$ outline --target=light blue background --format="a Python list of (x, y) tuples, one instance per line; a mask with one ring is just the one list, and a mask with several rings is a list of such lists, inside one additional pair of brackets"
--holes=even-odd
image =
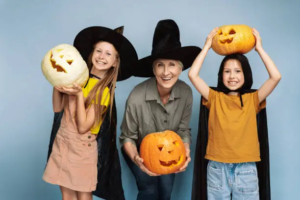
[[(140, 58), (147, 56), (151, 51), (153, 33), (158, 20), (172, 18), (178, 23), (181, 33), (181, 41), (183, 46), (192, 45), (203, 47), (207, 35), (214, 27), (229, 24), (246, 24), (257, 29), (261, 34), (264, 48), (273, 59), (282, 74), (282, 79), (275, 91), (268, 97), (267, 111), (270, 143), (271, 181), (272, 197), (276, 200), (294, 200), (300, 198), (299, 180), (300, 174), (299, 115), (300, 111), (299, 107), (300, 93), (299, 41), (300, 25), (299, 21), (300, 1), (221, 1), (175, 1), (168, 0), (134, 1), (66, 0), (62, 1), (20, 0), (0, 0), (0, 85), (2, 86), (0, 104), (0, 200), (41, 200), (60, 199), (61, 195), (58, 187), (43, 182), (41, 177), (45, 166), (50, 132), (53, 118), (52, 105), (52, 87), (46, 80), (41, 71), (40, 64), (43, 57), (50, 48), (62, 43), (72, 44), (75, 35), (84, 28), (95, 25), (106, 26), (112, 28), (125, 25), (124, 35), (132, 42), (136, 49)], [(177, 175), (171, 199), (178, 200), (190, 199), (191, 193), (193, 165), (192, 160), (186, 172)], [(117, 83), (116, 96), (118, 115), (118, 135), (120, 134), (119, 127), (123, 116), (125, 101), (133, 87), (145, 79), (132, 77), (126, 81)], [(223, 57), (216, 54), (211, 50), (206, 59), (201, 73), (206, 82), (212, 86), (216, 86), (218, 68)], [(268, 77), (268, 74), (259, 56), (254, 50), (247, 54), (252, 67), (254, 79), (253, 88), (259, 88)], [(137, 190), (133, 176), (121, 156), (122, 173), (123, 183), (126, 199), (132, 200), (136, 198)], [(191, 123), (192, 133), (191, 157), (194, 158), (195, 145), (198, 126), (199, 104), (200, 96), (193, 87), (194, 101)], [(185, 70), (180, 77), (192, 87)]]

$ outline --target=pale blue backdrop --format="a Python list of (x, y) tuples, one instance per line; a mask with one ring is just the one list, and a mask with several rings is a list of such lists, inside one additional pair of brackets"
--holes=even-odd
[[(246, 1), (236, 0), (202, 1), (198, 0), (192, 1), (157, 0), (145, 1), (132, 0), (122, 1), (87, 0), (83, 1), (75, 0), (48, 1), (42, 0), (0, 0), (0, 84), (2, 88), (0, 102), (0, 200), (45, 200), (60, 199), (60, 192), (58, 187), (43, 182), (41, 178), (45, 167), (49, 138), (53, 117), (51, 98), (52, 94), (52, 88), (42, 74), (40, 64), (43, 57), (50, 48), (62, 43), (72, 44), (75, 35), (81, 30), (89, 26), (99, 25), (114, 28), (125, 24), (124, 35), (132, 42), (141, 58), (150, 54), (154, 29), (158, 21), (162, 19), (171, 18), (177, 22), (181, 31), (181, 41), (183, 46), (192, 45), (203, 46), (207, 35), (214, 27), (229, 24), (246, 24), (257, 29), (261, 34), (264, 48), (277, 65), (282, 75), (282, 79), (277, 88), (267, 99), (267, 108), (270, 144), (271, 180), (272, 197), (276, 200), (295, 200), (300, 198), (299, 180), (300, 157), (299, 110), (300, 91), (299, 87), (300, 71), (298, 62), (300, 45), (299, 38), (300, 28), (299, 19), (300, 1)], [(172, 197), (175, 200), (190, 200), (192, 182), (193, 160), (185, 172), (177, 175)], [(119, 127), (123, 116), (125, 101), (133, 87), (145, 79), (132, 77), (126, 81), (117, 83), (116, 100), (118, 112), (118, 135), (120, 134)], [(217, 72), (221, 61), (223, 57), (216, 54), (211, 50), (208, 55), (202, 71), (202, 76), (209, 85), (215, 86), (217, 81)], [(252, 67), (254, 78), (253, 88), (258, 88), (269, 76), (256, 51), (251, 51), (247, 56)], [(133, 176), (121, 156), (123, 186), (125, 193), (126, 199), (135, 200), (137, 190)], [(194, 102), (191, 123), (193, 142), (191, 148), (191, 157), (194, 158), (195, 143), (198, 126), (199, 104), (200, 96), (193, 87)], [(187, 71), (184, 71), (180, 78), (192, 86), (187, 76)]]

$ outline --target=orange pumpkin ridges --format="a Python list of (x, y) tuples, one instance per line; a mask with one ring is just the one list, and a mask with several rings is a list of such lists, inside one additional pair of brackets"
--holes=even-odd
[(140, 156), (143, 158), (145, 166), (151, 171), (158, 174), (168, 174), (173, 173), (177, 171), (184, 165), (185, 161), (186, 154), (184, 145), (179, 135), (172, 131), (166, 129), (166, 131), (148, 134), (143, 140), (140, 147)]
[(253, 49), (255, 45), (255, 38), (253, 34), (252, 33), (252, 28), (246, 25), (225, 25), (220, 27), (218, 32), (214, 37), (212, 41), (212, 48), (217, 54), (222, 55), (228, 55), (238, 53), (244, 54), (247, 53)]

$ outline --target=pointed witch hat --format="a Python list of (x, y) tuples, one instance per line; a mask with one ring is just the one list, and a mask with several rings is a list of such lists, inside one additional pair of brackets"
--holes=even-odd
[(132, 76), (132, 69), (135, 63), (138, 59), (137, 54), (133, 46), (127, 38), (123, 36), (124, 27), (122, 26), (114, 30), (104, 27), (96, 26), (86, 28), (79, 32), (75, 38), (74, 43), (74, 47), (78, 50), (85, 61), (87, 62), (90, 54), (93, 50), (95, 44), (100, 41), (105, 41), (111, 43), (115, 47), (119, 54), (120, 58), (120, 67), (118, 76), (117, 81), (121, 81), (127, 79)]
[(179, 29), (175, 21), (170, 19), (166, 19), (168, 20), (163, 20), (159, 21), (156, 27), (154, 34), (151, 55), (142, 59), (138, 61), (134, 68), (133, 75), (137, 77), (150, 77), (154, 76), (152, 67), (153, 61), (160, 58), (167, 59), (178, 60), (182, 62), (184, 67), (183, 71), (184, 70), (189, 68), (192, 64), (194, 60), (201, 50), (201, 48), (194, 46), (189, 46), (183, 47), (181, 46)]

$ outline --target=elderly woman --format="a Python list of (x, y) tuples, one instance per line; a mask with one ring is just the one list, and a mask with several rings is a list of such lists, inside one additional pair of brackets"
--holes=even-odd
[(181, 47), (179, 29), (176, 23), (172, 20), (163, 20), (158, 23), (154, 34), (152, 55), (139, 60), (135, 70), (134, 75), (138, 77), (152, 77), (136, 86), (131, 93), (127, 101), (125, 112), (121, 128), (120, 142), (122, 147), (124, 157), (136, 180), (139, 192), (137, 200), (166, 200), (170, 199), (175, 176), (175, 174), (163, 175), (156, 174), (147, 169), (143, 163), (143, 159), (139, 155), (139, 147), (143, 139), (147, 134), (167, 130), (171, 130), (177, 133), (183, 140), (186, 150), (186, 161), (184, 165), (178, 172), (184, 172), (190, 160), (190, 150), (189, 145), (191, 140), (189, 124), (191, 116), (192, 106), (192, 90), (187, 84), (178, 79), (182, 71), (190, 67), (193, 61), (201, 49), (197, 47)]

